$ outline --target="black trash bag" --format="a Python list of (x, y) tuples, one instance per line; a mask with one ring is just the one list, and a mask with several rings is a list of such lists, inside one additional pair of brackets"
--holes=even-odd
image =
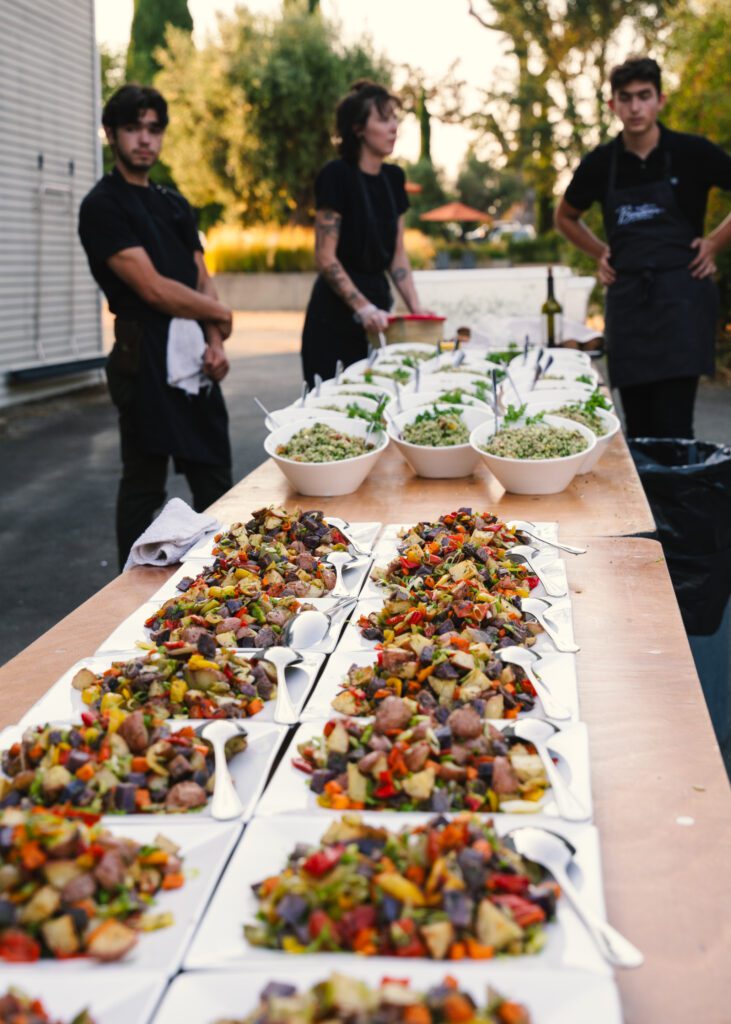
[(714, 634), (719, 627), (731, 590), (731, 447), (696, 440), (637, 438), (628, 440), (629, 447), (653, 513), (687, 634), (703, 636)]

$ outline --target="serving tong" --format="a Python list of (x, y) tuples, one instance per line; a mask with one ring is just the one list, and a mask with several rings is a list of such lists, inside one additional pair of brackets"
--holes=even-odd
[(536, 548), (520, 544), (507, 549), (505, 558), (518, 564), (525, 564), (540, 581), (548, 595), (552, 597), (563, 597), (568, 593), (564, 585), (552, 582), (546, 575), (542, 569), (536, 566), (534, 559), (541, 552)]
[(520, 604), (522, 612), (529, 614), (538, 621), (557, 650), (564, 653), (575, 653), (579, 651), (580, 647), (563, 636), (560, 629), (556, 624), (549, 621), (549, 617), (559, 609), (567, 605), (562, 604), (552, 605), (547, 601), (537, 598), (522, 598)]
[(544, 544), (568, 553), (574, 555), (585, 554), (588, 549), (581, 547), (576, 547), (548, 539), (540, 535), (536, 532), (537, 528), (533, 522), (516, 519), (511, 519), (505, 523), (509, 528), (513, 528), (525, 534), (540, 544)]

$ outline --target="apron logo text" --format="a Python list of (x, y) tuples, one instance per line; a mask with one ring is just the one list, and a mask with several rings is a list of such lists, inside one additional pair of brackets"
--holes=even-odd
[(635, 206), (630, 204), (620, 205), (617, 209), (617, 225), (624, 225), (639, 221), (644, 221), (651, 220), (665, 212), (663, 208), (651, 203), (647, 203)]

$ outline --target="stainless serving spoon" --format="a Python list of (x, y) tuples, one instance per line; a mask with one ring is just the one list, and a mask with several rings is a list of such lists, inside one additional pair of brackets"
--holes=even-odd
[(277, 691), (273, 716), (275, 722), (279, 724), (295, 724), (298, 720), (298, 715), (290, 696), (286, 680), (286, 668), (302, 661), (302, 655), (288, 646), (288, 639), (287, 628), (293, 620), (292, 618), (282, 633), (282, 639), (285, 645), (267, 648), (264, 654), (264, 659), (274, 665), (277, 678)]
[(380, 348), (385, 350), (387, 347), (387, 342), (385, 333), (382, 331), (378, 331), (377, 334), (379, 342)]
[(506, 834), (519, 854), (547, 869), (561, 888), (562, 893), (573, 907), (594, 940), (604, 958), (614, 966), (629, 968), (642, 966), (645, 957), (633, 944), (586, 906), (585, 900), (568, 876), (568, 869), (576, 852), (575, 847), (563, 836), (549, 830), (530, 826), (515, 828)]
[(551, 612), (553, 606), (541, 599), (529, 597), (521, 599), (521, 610), (530, 615), (538, 621), (558, 651), (566, 653), (575, 653), (581, 650), (579, 646), (563, 637), (559, 629), (548, 621), (547, 617)]
[(332, 592), (340, 594), (345, 590), (345, 586), (343, 576), (343, 571), (348, 568), (353, 568), (362, 563), (357, 560), (351, 553), (334, 551), (328, 553), (323, 560), (331, 565), (335, 568), (336, 576), (336, 582)]
[(282, 425), (270, 412), (259, 399), (259, 398), (255, 396), (254, 401), (260, 409), (265, 415), (265, 416), (273, 425), (276, 429)]
[(208, 723), (200, 732), (200, 736), (211, 744), (214, 753), (215, 771), (214, 789), (211, 804), (211, 816), (217, 820), (228, 820), (240, 817), (244, 809), (243, 805), (235, 789), (228, 767), (225, 751), (225, 745), (227, 741), (240, 733), (239, 727), (229, 720), (218, 719)]
[(526, 545), (516, 545), (506, 550), (506, 557), (510, 560), (519, 564), (526, 564), (531, 571), (539, 580), (543, 586), (547, 594), (552, 597), (560, 597), (565, 596), (567, 592), (565, 587), (561, 585), (553, 583), (547, 578), (541, 569), (537, 568), (533, 560), (539, 551)]
[(328, 524), (336, 528), (343, 536), (347, 541), (350, 549), (355, 555), (359, 556), (368, 557), (372, 554), (371, 550), (364, 548), (355, 540), (349, 530), (349, 524), (344, 520), (337, 517), (328, 517), (323, 520)]
[(581, 547), (577, 547), (550, 540), (541, 536), (535, 532), (536, 528), (535, 524), (529, 521), (513, 519), (505, 523), (509, 528), (513, 528), (527, 535), (540, 544), (544, 544), (568, 553), (574, 555), (585, 554), (588, 549)]
[(336, 385), (339, 385), (342, 374), (344, 371), (344, 364), (342, 359), (338, 359), (336, 363), (335, 370), (335, 381)]
[(300, 399), (298, 403), (300, 407), (304, 407), (306, 403), (307, 396), (309, 391), (309, 387), (306, 381), (304, 381), (303, 384)]
[(323, 379), (319, 373), (314, 374), (315, 393), (315, 397), (319, 398), (321, 395), (321, 390)]
[(554, 697), (549, 687), (535, 669), (535, 663), (540, 659), (538, 655), (524, 647), (514, 646), (498, 649), (495, 653), (503, 662), (520, 666), (535, 689), (541, 701), (545, 715), (549, 718), (557, 720), (563, 720), (570, 719), (571, 713), (569, 709)]
[(299, 652), (313, 648), (325, 639), (334, 621), (346, 607), (351, 606), (357, 602), (357, 597), (351, 596), (336, 602), (328, 611), (317, 609), (306, 609), (299, 612), (289, 620), (285, 629), (287, 646)]
[(524, 718), (514, 722), (501, 731), (503, 736), (526, 740), (534, 746), (546, 773), (561, 817), (571, 821), (584, 821), (590, 817), (589, 811), (575, 795), (554, 764), (547, 742), (559, 731), (554, 724), (539, 718)]

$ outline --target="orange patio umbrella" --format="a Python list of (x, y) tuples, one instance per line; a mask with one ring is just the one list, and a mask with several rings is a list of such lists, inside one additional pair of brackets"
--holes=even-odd
[(421, 214), (420, 219), (424, 221), (441, 222), (486, 222), (491, 220), (489, 215), (458, 201), (454, 201)]

